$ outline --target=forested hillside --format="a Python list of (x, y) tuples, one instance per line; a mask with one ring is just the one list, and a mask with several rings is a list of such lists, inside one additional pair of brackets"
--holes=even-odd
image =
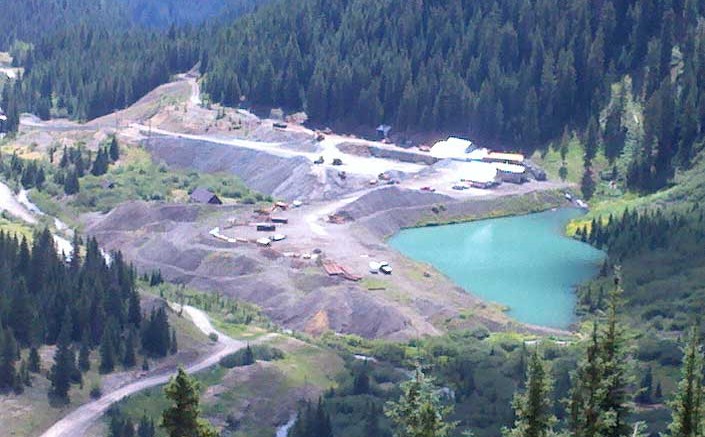
[[(162, 357), (176, 350), (176, 343), (163, 308), (153, 312), (147, 317), (143, 317), (134, 269), (124, 261), (120, 253), (113, 254), (109, 265), (94, 239), (87, 241), (85, 255), (81, 256), (82, 249), (77, 238), (74, 243), (74, 254), (68, 262), (56, 252), (51, 232), (45, 230), (36, 234), (31, 245), (25, 240), (0, 232), (0, 393), (11, 390), (20, 394), (31, 383), (30, 372), (40, 373), (39, 347), (46, 344), (55, 345), (54, 363), (47, 377), (51, 380), (50, 399), (61, 402), (68, 401), (71, 385), (81, 383), (83, 372), (89, 370), (91, 349), (100, 348), (100, 373), (110, 373), (120, 364), (127, 368), (136, 366), (138, 346), (141, 337), (141, 350), (144, 355)], [(30, 349), (28, 356), (20, 352)]]
[(255, 0), (200, 0), (196, 2), (189, 0), (73, 0), (69, 1), (61, 0), (0, 0), (0, 10), (4, 11), (0, 18), (0, 50), (7, 50), (17, 40), (30, 43), (36, 42), (58, 30), (66, 29), (81, 23), (88, 24), (97, 29), (123, 29), (136, 26), (159, 27), (167, 27), (173, 24), (196, 24), (221, 15), (232, 18), (254, 8), (259, 2)]
[(632, 88), (624, 91), (645, 104), (644, 135), (633, 155), (628, 182), (633, 189), (654, 190), (665, 185), (675, 166), (687, 166), (704, 133), (699, 122), (705, 112), (705, 93), (697, 78), (705, 75), (704, 27), (697, 25), (705, 7), (702, 0), (612, 0), (597, 2), (585, 0), (476, 1), (467, 0), (410, 2), (361, 0), (306, 0), (298, 2), (277, 1), (222, 30), (215, 41), (204, 44), (206, 89), (215, 99), (231, 105), (242, 94), (257, 103), (304, 107), (313, 120), (326, 123), (343, 120), (372, 126), (384, 122), (401, 129), (456, 130), (487, 139), (499, 139), (515, 148), (529, 150), (559, 136), (567, 128), (583, 131), (592, 123), (593, 135), (588, 155), (594, 156), (603, 138), (611, 160), (620, 155), (625, 141), (622, 104), (612, 105), (609, 114), (601, 113), (610, 99), (610, 86), (624, 75), (633, 75)]
[[(38, 46), (27, 54), (15, 53), (30, 68), (23, 84), (6, 91), (1, 104), (11, 115), (10, 129), (16, 112), (26, 109), (47, 117), (50, 106), (77, 119), (91, 119), (128, 104), (173, 73), (194, 65), (199, 58), (205, 75), (204, 90), (216, 101), (236, 106), (243, 95), (252, 103), (306, 110), (314, 122), (375, 126), (383, 121), (403, 130), (458, 131), (484, 140), (498, 140), (510, 148), (530, 151), (560, 137), (567, 129), (583, 133), (586, 175), (596, 154), (602, 149), (611, 163), (622, 156), (625, 166), (619, 175), (633, 190), (654, 191), (667, 185), (676, 168), (687, 168), (702, 144), (705, 94), (699, 77), (705, 77), (705, 26), (698, 24), (705, 8), (703, 0), (647, 1), (625, 0), (592, 1), (506, 0), (479, 1), (467, 0), (414, 2), (358, 0), (307, 0), (296, 2), (279, 0), (261, 7), (229, 25), (154, 34), (137, 31), (122, 33), (92, 26), (59, 26), (60, 32), (48, 39), (34, 34)], [(625, 127), (625, 105), (628, 100), (641, 109), (638, 129), (630, 131)], [(185, 2), (174, 2), (160, 8), (175, 16)], [(14, 6), (8, 16), (32, 9)], [(59, 15), (70, 22), (75, 9)], [(612, 93), (614, 83), (623, 83), (617, 96)], [(152, 15), (146, 8), (134, 13)]]

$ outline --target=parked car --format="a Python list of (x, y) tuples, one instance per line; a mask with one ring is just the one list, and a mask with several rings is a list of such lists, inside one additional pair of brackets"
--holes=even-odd
[(339, 158), (334, 158), (332, 162), (332, 165), (337, 166), (343, 165), (343, 161)]
[(437, 191), (433, 188), (429, 186), (425, 186), (420, 188), (421, 191), (430, 192), (434, 192)]

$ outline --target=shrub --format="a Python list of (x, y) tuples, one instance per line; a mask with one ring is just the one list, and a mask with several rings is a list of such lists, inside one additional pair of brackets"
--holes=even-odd
[[(219, 364), (223, 367), (230, 369), (237, 367), (240, 367), (252, 364), (252, 359), (259, 361), (272, 361), (279, 360), (284, 358), (284, 353), (279, 349), (265, 345), (259, 345), (255, 346), (249, 346), (249, 353), (247, 347), (236, 352), (221, 358)], [(251, 351), (251, 357), (249, 355)]]
[(217, 333), (212, 332), (212, 333), (209, 334), (208, 337), (212, 342), (217, 342), (219, 337)]

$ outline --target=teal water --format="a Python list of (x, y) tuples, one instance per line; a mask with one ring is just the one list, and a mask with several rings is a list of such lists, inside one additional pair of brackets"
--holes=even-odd
[(565, 225), (572, 219), (582, 214), (581, 210), (565, 208), (536, 214), (479, 221), (461, 224), (403, 230), (390, 239), (390, 244), (408, 257), (431, 264), (466, 290), (486, 300), (506, 305), (510, 315), (521, 322), (549, 327), (566, 328), (575, 321), (574, 310), (576, 302), (575, 286), (595, 276), (605, 255), (599, 250), (564, 235)]

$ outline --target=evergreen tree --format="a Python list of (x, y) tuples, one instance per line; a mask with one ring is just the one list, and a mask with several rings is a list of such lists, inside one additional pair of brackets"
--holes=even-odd
[(396, 426), (398, 437), (447, 437), (456, 424), (446, 422), (446, 418), (451, 411), (451, 407), (443, 406), (431, 378), (425, 376), (421, 369), (417, 368), (414, 378), (401, 384), (402, 394), (398, 401), (386, 403), (385, 413)]
[(72, 195), (78, 193), (80, 189), (80, 184), (76, 170), (68, 172), (65, 177), (64, 184), (64, 191), (66, 195)]
[(636, 401), (641, 404), (647, 404), (651, 403), (652, 399), (653, 385), (653, 372), (651, 367), (649, 366), (644, 373), (641, 380), (639, 392), (635, 398)]
[(155, 428), (153, 420), (145, 415), (143, 415), (139, 423), (137, 433), (137, 437), (155, 437)]
[(117, 139), (115, 135), (113, 135), (109, 146), (109, 153), (110, 161), (115, 162), (119, 160), (120, 156), (120, 150), (119, 145)]
[(705, 416), (703, 410), (703, 357), (697, 328), (692, 328), (688, 342), (686, 346), (682, 369), (682, 376), (674, 398), (670, 404), (672, 412), (672, 420), (669, 426), (669, 436), (674, 437), (701, 437), (703, 433), (703, 420)]
[(0, 391), (6, 391), (15, 388), (16, 384), (17, 373), (15, 365), (17, 358), (17, 345), (14, 337), (10, 329), (5, 329), (0, 332), (1, 336), (0, 349)]
[(170, 354), (175, 355), (178, 351), (178, 346), (176, 334), (176, 330), (172, 328), (171, 333), (170, 350)]
[(99, 351), (100, 353), (100, 364), (99, 369), (100, 373), (109, 373), (113, 371), (115, 367), (115, 363), (116, 349), (113, 338), (115, 333), (109, 328), (104, 331), (102, 338)]
[(513, 406), (515, 413), (515, 421), (512, 430), (505, 430), (504, 435), (508, 437), (546, 437), (553, 434), (553, 427), (557, 421), (552, 412), (552, 402), (551, 398), (552, 384), (550, 377), (542, 360), (539, 356), (538, 350), (535, 350), (529, 362), (526, 380), (526, 392), (514, 395)]
[(209, 423), (200, 417), (199, 396), (199, 385), (197, 381), (185, 373), (183, 369), (179, 368), (176, 376), (172, 378), (165, 388), (164, 391), (166, 397), (170, 402), (170, 406), (162, 413), (162, 422), (160, 426), (164, 429), (169, 437), (216, 437), (217, 433)]
[(81, 371), (85, 372), (90, 370), (90, 355), (91, 351), (90, 344), (90, 338), (89, 331), (85, 330), (82, 337), (78, 360), (78, 366)]
[(38, 350), (35, 346), (32, 346), (29, 353), (28, 370), (34, 373), (41, 373), (41, 360), (39, 355)]
[(135, 338), (133, 331), (130, 331), (125, 342), (125, 350), (122, 363), (126, 369), (130, 369), (136, 365), (135, 342)]
[(109, 163), (109, 159), (108, 154), (102, 146), (97, 152), (95, 160), (92, 165), (91, 169), (91, 173), (95, 176), (99, 176), (103, 175), (108, 171)]
[(54, 363), (50, 371), (49, 377), (51, 382), (50, 395), (53, 399), (64, 402), (69, 402), (69, 396), (68, 394), (71, 383), (71, 378), (75, 364), (73, 361), (74, 357), (70, 348), (72, 324), (70, 313), (67, 308), (63, 321), (57, 343), (57, 347), (54, 358)]

